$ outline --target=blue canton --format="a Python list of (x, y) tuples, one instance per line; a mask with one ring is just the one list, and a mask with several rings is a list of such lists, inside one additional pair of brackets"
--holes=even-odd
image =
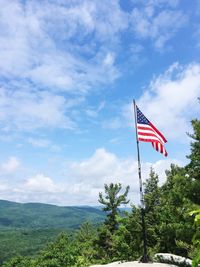
[(139, 109), (136, 105), (137, 113), (137, 123), (142, 124), (150, 124), (150, 122)]

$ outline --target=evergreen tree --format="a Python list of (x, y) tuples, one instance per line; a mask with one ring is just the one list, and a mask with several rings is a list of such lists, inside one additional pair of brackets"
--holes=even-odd
[(197, 120), (192, 120), (193, 132), (194, 130), (193, 134), (189, 134), (189, 135), (192, 139), (193, 140), (191, 144), (191, 154), (187, 157), (190, 159), (190, 163), (186, 166), (186, 169), (188, 173), (190, 181), (190, 191), (188, 195), (191, 200), (195, 203), (199, 205), (200, 205), (200, 158), (200, 120), (195, 119)]
[(143, 248), (142, 237), (141, 216), (141, 210), (135, 206), (132, 206), (132, 211), (131, 213), (127, 213), (127, 216), (122, 217), (118, 219), (119, 225), (118, 230), (114, 233), (113, 238), (113, 245), (115, 253), (114, 256), (114, 260), (127, 260), (131, 261), (134, 260), (138, 260), (139, 258), (142, 254)]
[(33, 259), (31, 259), (27, 257), (17, 256), (12, 258), (1, 266), (4, 267), (37, 267), (36, 265), (36, 261)]
[(189, 251), (184, 247), (178, 246), (178, 242), (180, 245), (181, 243), (186, 244), (190, 247), (192, 237), (194, 233), (194, 228), (193, 224), (192, 219), (189, 215), (192, 205), (191, 201), (187, 199), (187, 196), (189, 188), (189, 181), (186, 176), (185, 169), (172, 164), (170, 170), (166, 171), (167, 179), (163, 186), (161, 188), (161, 195), (160, 204), (159, 219), (160, 223), (159, 227), (160, 245), (159, 252), (166, 252), (184, 256), (188, 257)]
[(39, 257), (37, 259), (37, 265), (35, 266), (46, 267), (61, 267), (76, 266), (76, 264), (78, 260), (78, 253), (77, 249), (69, 238), (67, 234), (63, 233), (57, 238), (57, 240), (56, 241), (51, 243), (41, 252)]
[(145, 187), (144, 192), (145, 212), (145, 218), (147, 233), (147, 241), (148, 247), (156, 251), (159, 237), (159, 223), (160, 203), (160, 189), (158, 184), (159, 180), (158, 179), (158, 175), (154, 172), (155, 171), (151, 168), (149, 177), (144, 184)]
[(103, 210), (108, 213), (107, 214), (107, 219), (106, 219), (104, 224), (98, 229), (98, 236), (94, 243), (94, 245), (96, 249), (96, 258), (99, 259), (103, 259), (104, 264), (105, 263), (110, 260), (114, 259), (114, 256), (116, 253), (114, 246), (114, 233), (117, 231), (119, 223), (117, 217), (120, 213), (119, 208), (122, 204), (126, 204), (130, 201), (126, 199), (129, 191), (129, 186), (127, 186), (124, 193), (120, 194), (122, 187), (120, 183), (118, 184), (114, 184), (112, 183), (108, 185), (106, 183), (104, 187), (105, 189), (105, 196), (103, 196), (103, 193), (99, 192), (99, 202), (104, 205)]
[(194, 216), (195, 214), (195, 221), (196, 231), (193, 237), (194, 251), (193, 267), (197, 267), (200, 262), (200, 120), (194, 119), (196, 120), (192, 120), (193, 132), (193, 134), (189, 134), (189, 135), (192, 139), (191, 146), (191, 152), (189, 156), (190, 162), (186, 167), (187, 174), (190, 185), (189, 189), (188, 196), (191, 200), (193, 203), (197, 204), (196, 209), (193, 213)]
[(193, 239), (194, 247), (195, 247), (193, 260), (192, 267), (198, 267), (198, 265), (200, 262), (200, 209), (196, 210), (192, 212), (191, 211), (191, 215), (194, 215), (195, 216), (195, 220), (194, 220), (196, 227), (196, 232), (194, 236), (193, 235)]
[(97, 233), (96, 229), (93, 227), (91, 223), (87, 222), (85, 222), (77, 232), (75, 235), (75, 244), (78, 249), (80, 257), (83, 257), (81, 258), (85, 260), (84, 261), (89, 263), (90, 262), (93, 260), (95, 253), (94, 246), (93, 248), (93, 243), (96, 237)]
[(108, 225), (109, 229), (111, 232), (112, 233), (117, 229), (118, 221), (117, 223), (116, 217), (119, 213), (119, 207), (124, 204), (128, 204), (129, 202), (129, 200), (127, 200), (127, 196), (130, 188), (131, 187), (127, 186), (124, 193), (123, 194), (119, 194), (122, 188), (121, 184), (115, 184), (111, 183), (110, 185), (105, 184), (104, 189), (105, 187), (105, 197), (100, 191), (99, 196), (99, 203), (104, 204), (103, 211), (107, 212), (107, 217), (106, 224)]
[(144, 184), (145, 188), (144, 189), (144, 193), (145, 209), (146, 213), (153, 211), (155, 207), (159, 205), (160, 203), (160, 189), (158, 183), (159, 181), (158, 176), (153, 169), (151, 167), (149, 177)]

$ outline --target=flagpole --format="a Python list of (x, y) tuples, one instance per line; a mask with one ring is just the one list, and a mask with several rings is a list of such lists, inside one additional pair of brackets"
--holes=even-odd
[(140, 260), (140, 262), (145, 263), (149, 262), (150, 260), (147, 251), (147, 242), (146, 233), (145, 216), (145, 210), (144, 199), (143, 188), (141, 172), (140, 154), (139, 145), (138, 135), (137, 126), (137, 116), (136, 105), (135, 100), (133, 100), (134, 110), (135, 120), (136, 138), (137, 149), (138, 167), (139, 185), (140, 189), (140, 193), (141, 211), (142, 231), (143, 243), (143, 255)]

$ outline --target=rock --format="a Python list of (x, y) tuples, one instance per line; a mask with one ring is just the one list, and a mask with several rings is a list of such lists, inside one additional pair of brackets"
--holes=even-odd
[(158, 262), (167, 263), (183, 267), (188, 267), (192, 266), (192, 260), (184, 257), (168, 253), (157, 253), (156, 255), (155, 253), (154, 260)]
[(175, 266), (171, 264), (159, 263), (140, 263), (136, 261), (130, 262), (121, 262), (117, 261), (119, 262), (115, 262), (103, 265), (93, 265), (89, 267), (173, 267)]

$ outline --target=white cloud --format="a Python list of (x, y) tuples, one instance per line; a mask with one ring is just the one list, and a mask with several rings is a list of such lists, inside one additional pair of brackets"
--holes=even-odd
[(113, 65), (115, 58), (114, 54), (110, 53), (108, 53), (105, 58), (104, 57), (103, 63), (105, 66), (109, 66)]
[[(198, 98), (200, 95), (200, 63), (194, 63), (183, 66), (178, 63), (174, 63), (161, 75), (152, 79), (149, 85), (143, 91), (143, 93), (140, 98), (136, 99), (136, 103), (144, 114), (163, 134), (169, 140), (173, 140), (179, 143), (185, 143), (189, 141), (189, 139), (186, 133), (191, 132), (191, 120), (200, 117), (200, 112)], [(131, 102), (122, 106), (119, 116), (103, 122), (103, 127), (115, 129), (126, 127), (134, 128), (134, 113), (133, 104)]]
[(50, 146), (50, 141), (46, 139), (36, 138), (38, 139), (34, 138), (29, 138), (27, 141), (35, 147), (46, 148)]
[(161, 3), (153, 3), (149, 1), (139, 7), (134, 8), (131, 15), (131, 19), (132, 27), (134, 31), (139, 38), (146, 39), (151, 39), (157, 49), (162, 49), (166, 43), (171, 39), (180, 28), (184, 26), (187, 20), (186, 16), (182, 11), (166, 8), (161, 11), (156, 10), (160, 5), (165, 4), (166, 1), (157, 1)]
[(31, 137), (27, 139), (27, 143), (31, 144), (33, 147), (37, 149), (40, 148), (48, 149), (52, 152), (56, 152), (56, 153), (61, 151), (61, 147), (59, 145), (53, 144), (53, 142), (51, 140), (43, 138), (33, 137), (35, 138)]
[(0, 192), (4, 192), (8, 190), (9, 188), (7, 184), (1, 182), (0, 185)]
[(37, 175), (26, 180), (25, 184), (23, 186), (23, 190), (25, 190), (31, 192), (37, 192), (44, 193), (46, 192), (51, 193), (55, 193), (62, 192), (63, 190), (62, 186), (59, 186), (55, 184), (51, 178), (42, 174), (37, 174)]
[(94, 118), (96, 118), (98, 114), (97, 111), (90, 109), (88, 109), (85, 111), (87, 116)]
[[(137, 160), (132, 158), (121, 158), (103, 148), (99, 148), (89, 158), (78, 161), (69, 162), (65, 166), (65, 170), (62, 176), (59, 180), (42, 173), (30, 176), (25, 172), (18, 172), (15, 168), (16, 175), (15, 180), (10, 180), (8, 185), (6, 181), (1, 181), (0, 186), (0, 198), (22, 202), (40, 202), (57, 204), (62, 205), (82, 205), (86, 204), (90, 205), (94, 205), (98, 204), (98, 193), (104, 191), (104, 183), (121, 183), (123, 186), (130, 185), (131, 189), (129, 197), (133, 203), (139, 203), (139, 190)], [(159, 175), (161, 185), (165, 180), (165, 170), (169, 168), (171, 162), (179, 164), (182, 164), (176, 160), (168, 161), (170, 160), (165, 159), (155, 162), (142, 162), (142, 173), (143, 181), (148, 178), (150, 167), (153, 167)], [(25, 176), (30, 178), (23, 179), (21, 178)]]
[(2, 174), (9, 174), (13, 173), (18, 169), (20, 165), (20, 161), (15, 157), (10, 157), (7, 161), (2, 163), (0, 166), (0, 171), (4, 173)]
[[(49, 1), (42, 3), (39, 1), (30, 1), (22, 2), (18, 0), (13, 1), (0, 0), (0, 4), (1, 8), (0, 13), (0, 77), (1, 81), (0, 104), (0, 120), (3, 130), (8, 132), (14, 129), (21, 130), (31, 130), (43, 127), (48, 128), (56, 127), (68, 129), (74, 129), (75, 124), (73, 119), (66, 110), (68, 103), (73, 101), (75, 97), (83, 100), (86, 94), (93, 90), (98, 90), (100, 86), (111, 83), (121, 75), (115, 63), (115, 50), (117, 49), (121, 32), (128, 27), (128, 19), (125, 13), (121, 10), (118, 2), (100, 3), (97, 1), (77, 1), (61, 3), (60, 1), (54, 3)], [(86, 37), (87, 41), (87, 45), (83, 45), (83, 41)], [(88, 115), (95, 116), (89, 110)]]
[(91, 117), (92, 118), (96, 118), (100, 112), (104, 109), (105, 105), (105, 101), (102, 101), (102, 103), (101, 101), (97, 107), (92, 107), (85, 110), (87, 116)]
[[(118, 77), (118, 72), (114, 64), (113, 56), (111, 56), (105, 61), (109, 63), (109, 68), (104, 66), (105, 54), (109, 55), (107, 48), (107, 44), (114, 47), (119, 34), (124, 29), (128, 26), (128, 21), (117, 2), (107, 3), (100, 3), (96, 1), (91, 2), (87, 1), (75, 1), (63, 4), (37, 1), (22, 2), (17, 0), (8, 2), (4, 0), (1, 0), (0, 33), (1, 33), (0, 44), (0, 55), (1, 59), (0, 66), (1, 74), (5, 76), (20, 79), (22, 85), (25, 79), (31, 80), (31, 82), (45, 88), (47, 86), (53, 90), (62, 90), (73, 93), (84, 93), (92, 89), (94, 84), (111, 82)], [(82, 39), (92, 34), (95, 37), (88, 39), (87, 47), (83, 48)], [(71, 41), (75, 37), (77, 42)], [(88, 61), (88, 53), (90, 57)]]
[(127, 123), (124, 123), (122, 119), (118, 117), (114, 117), (116, 118), (109, 119), (105, 121), (103, 121), (102, 126), (104, 128), (111, 129), (115, 129), (113, 130), (117, 129), (128, 126), (125, 124)]
[[(77, 180), (74, 186), (75, 193), (82, 196), (87, 193), (87, 200), (94, 204), (98, 197), (98, 192), (103, 191), (103, 187), (105, 183), (122, 183), (123, 186), (130, 185), (131, 187), (131, 191), (129, 196), (133, 202), (139, 203), (139, 189), (137, 169), (137, 161), (131, 158), (129, 159), (119, 158), (114, 154), (107, 151), (103, 148), (101, 148), (96, 150), (94, 154), (89, 158), (85, 160), (78, 162), (71, 163), (69, 166), (70, 172), (69, 171), (70, 176)], [(159, 174), (161, 183), (165, 182), (165, 170), (169, 168), (171, 162), (178, 164), (181, 164), (176, 160), (169, 160), (165, 159), (153, 163), (147, 162), (142, 163), (142, 173), (144, 181), (149, 176), (150, 167), (153, 167), (155, 171)]]
[(138, 104), (141, 109), (150, 120), (169, 138), (173, 138), (178, 141), (182, 141), (186, 139), (186, 132), (189, 132), (191, 129), (190, 124), (190, 120), (199, 116), (200, 112), (197, 98), (200, 96), (200, 64), (196, 63), (190, 64), (186, 66), (182, 66), (177, 63), (175, 63), (162, 75), (152, 80), (151, 84), (146, 90), (142, 96), (138, 100)]
[[(0, 88), (0, 123), (2, 123), (4, 131), (14, 130), (29, 130), (48, 127), (52, 128), (56, 127), (68, 129), (72, 129), (76, 126), (71, 120), (65, 113), (68, 108), (68, 102), (64, 97), (45, 92), (27, 92), (24, 90), (19, 91), (11, 92), (5, 88)], [(70, 108), (72, 104), (70, 99), (69, 100)], [(78, 100), (76, 104), (74, 100), (74, 105), (78, 105)]]

